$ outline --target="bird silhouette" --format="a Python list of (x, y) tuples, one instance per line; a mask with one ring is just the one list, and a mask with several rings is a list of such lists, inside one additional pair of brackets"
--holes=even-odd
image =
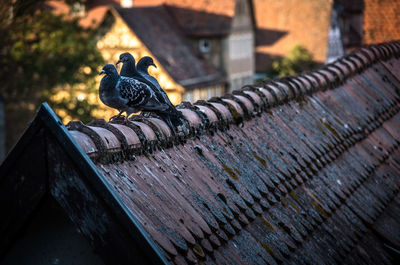
[(99, 90), (99, 97), (104, 104), (112, 108), (118, 109), (120, 113), (116, 116), (120, 116), (122, 112), (126, 112), (127, 115), (125, 120), (126, 122), (131, 114), (142, 111), (153, 111), (163, 113), (168, 110), (169, 106), (159, 101), (153, 91), (148, 85), (133, 78), (121, 76), (118, 73), (114, 65), (110, 64), (106, 64), (103, 68), (99, 75), (105, 74), (100, 83)]
[(151, 66), (157, 67), (154, 62), (152, 58), (148, 56), (146, 56), (141, 58), (137, 64), (136, 69), (137, 67), (137, 72), (146, 79), (153, 84), (153, 85), (162, 96), (164, 101), (163, 102), (169, 105), (172, 105), (166, 93), (161, 87), (156, 79), (148, 73), (148, 68)]
[(183, 115), (175, 107), (170, 101), (166, 93), (161, 87), (155, 78), (149, 75), (147, 70), (150, 65), (152, 65), (156, 67), (152, 58), (147, 56), (142, 58), (139, 62), (138, 65), (141, 71), (135, 66), (135, 60), (133, 56), (129, 53), (124, 53), (119, 56), (118, 64), (123, 63), (122, 67), (120, 72), (121, 76), (125, 76), (133, 78), (148, 85), (153, 91), (159, 102), (163, 104), (168, 105), (167, 111), (157, 112), (157, 113), (168, 125), (172, 129), (175, 134), (176, 132), (176, 127), (182, 125), (182, 121)]

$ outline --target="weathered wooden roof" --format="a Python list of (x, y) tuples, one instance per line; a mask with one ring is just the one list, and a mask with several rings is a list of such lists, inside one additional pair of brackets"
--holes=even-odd
[(61, 205), (108, 264), (142, 263), (201, 264), (391, 264), (400, 248), (400, 195), (400, 42), (392, 42), (362, 49), (316, 71), (245, 87), (224, 97), (179, 106), (187, 121), (179, 137), (173, 137), (165, 123), (159, 119), (143, 117), (125, 125), (98, 120), (86, 125), (76, 121), (64, 127), (47, 105), (42, 106), (36, 118), (0, 168), (0, 210), (9, 214), (0, 220), (0, 250), (4, 250), (22, 223), (44, 194), (49, 192)]

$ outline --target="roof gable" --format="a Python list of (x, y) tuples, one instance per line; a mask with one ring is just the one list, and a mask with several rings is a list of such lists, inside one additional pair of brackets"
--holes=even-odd
[[(233, 20), (237, 15), (237, 11), (245, 11), (237, 16), (239, 16), (239, 24), (255, 24), (252, 7), (252, 1), (244, 0), (223, 0), (215, 1), (201, 0), (197, 1), (177, 0), (170, 0), (144, 1), (140, 1), (135, 1), (135, 6), (141, 7), (148, 6), (160, 5), (164, 4), (186, 36), (198, 38), (199, 37), (222, 37), (231, 33), (233, 24), (238, 22)], [(250, 19), (250, 21), (245, 20)]]
[[(103, 258), (111, 264), (130, 262), (134, 256), (160, 263), (182, 264), (200, 262), (207, 264), (352, 263), (356, 260), (371, 264), (388, 263), (393, 259), (386, 246), (397, 248), (400, 244), (397, 223), (399, 217), (400, 135), (400, 44), (396, 42), (363, 49), (317, 71), (246, 87), (232, 95), (179, 106), (187, 121), (179, 137), (173, 137), (165, 123), (159, 119), (141, 117), (125, 125), (97, 120), (87, 125), (77, 122), (68, 124), (68, 131), (46, 105), (42, 106), (37, 116), (21, 140), (0, 168), (0, 196), (17, 198), (6, 204), (1, 200), (0, 209), (11, 209), (10, 219), (1, 219), (1, 227), (14, 228), (15, 214), (23, 212), (17, 199), (37, 191), (14, 193), (11, 187), (21, 179), (22, 174), (10, 173), (23, 168), (16, 164), (24, 151), (35, 150), (27, 145), (40, 143), (46, 154), (47, 174), (34, 174), (33, 179), (41, 177), (46, 191), (51, 193), (90, 240), (104, 248)], [(1, 240), (2, 245), (13, 235), (11, 228)], [(91, 221), (98, 225), (87, 229)], [(33, 209), (32, 200), (26, 203)]]

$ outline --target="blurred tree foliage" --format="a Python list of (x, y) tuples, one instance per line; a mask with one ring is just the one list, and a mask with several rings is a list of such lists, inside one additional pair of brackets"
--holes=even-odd
[[(52, 14), (46, 4), (46, 0), (5, 0), (0, 9), (0, 92), (5, 102), (6, 124), (13, 124), (17, 132), (10, 132), (14, 134), (20, 132), (32, 117), (40, 102), (47, 100), (52, 107), (64, 109), (71, 117), (87, 121), (91, 118), (91, 113), (96, 107), (89, 104), (86, 99), (70, 98), (70, 102), (52, 102), (51, 97), (55, 90), (67, 89), (69, 94), (81, 84), (86, 84), (88, 89), (94, 90), (94, 77), (96, 76), (98, 67), (103, 63), (103, 59), (96, 47), (95, 42), (94, 32), (89, 29), (85, 29), (80, 26), (76, 18)], [(71, 5), (77, 2), (84, 4), (84, 0), (66, 0)], [(11, 133), (7, 131), (8, 136), (12, 137)]]
[(313, 61), (313, 57), (311, 53), (307, 49), (300, 45), (296, 45), (286, 56), (279, 60), (273, 62), (271, 67), (267, 74), (271, 78), (278, 76), (283, 77), (281, 76), (294, 75), (300, 73), (307, 70), (310, 70), (316, 67), (316, 63)]

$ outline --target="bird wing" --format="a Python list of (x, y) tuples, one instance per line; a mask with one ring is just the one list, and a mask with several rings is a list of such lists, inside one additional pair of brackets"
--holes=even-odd
[(147, 85), (132, 78), (122, 77), (121, 77), (119, 85), (119, 88), (121, 97), (128, 100), (127, 105), (131, 107), (139, 107), (145, 105), (149, 99), (151, 95), (151, 91), (148, 85)]
[(161, 87), (156, 78), (146, 73), (139, 71), (140, 74), (151, 83), (152, 83), (155, 88), (156, 88), (154, 92), (157, 94), (157, 99), (158, 97), (160, 101), (171, 106), (173, 106), (167, 94)]

